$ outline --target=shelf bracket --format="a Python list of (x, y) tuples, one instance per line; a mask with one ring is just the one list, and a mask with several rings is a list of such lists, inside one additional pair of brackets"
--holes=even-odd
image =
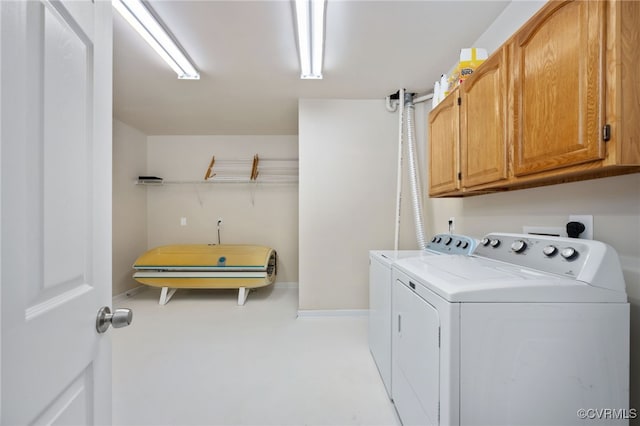
[(215, 176), (215, 173), (213, 173), (213, 167), (215, 163), (215, 155), (212, 157), (209, 165), (204, 178), (205, 181), (214, 176)]
[(253, 162), (252, 169), (250, 177), (250, 180), (256, 180), (258, 175), (258, 169), (259, 159), (258, 154), (255, 154), (253, 158)]

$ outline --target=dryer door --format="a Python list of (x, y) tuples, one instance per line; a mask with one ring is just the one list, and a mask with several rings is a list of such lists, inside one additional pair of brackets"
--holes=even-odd
[(439, 332), (440, 324), (438, 310), (415, 293), (410, 286), (414, 283), (408, 282), (406, 286), (401, 280), (395, 280), (393, 287), (393, 310), (392, 369), (392, 396), (403, 425), (439, 425), (439, 379), (440, 361)]

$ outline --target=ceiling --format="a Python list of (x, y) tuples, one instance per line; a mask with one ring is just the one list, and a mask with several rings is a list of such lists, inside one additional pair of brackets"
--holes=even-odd
[(149, 135), (261, 135), (297, 134), (298, 98), (358, 99), (382, 99), (401, 88), (420, 93), (431, 91), (434, 81), (456, 63), (460, 48), (470, 46), (508, 5), (509, 1), (347, 0), (328, 0), (326, 12), (325, 55), (322, 80), (300, 80), (292, 0), (222, 1), (148, 0), (149, 4), (193, 60), (201, 75), (201, 80), (178, 80), (176, 75), (120, 16), (114, 11), (114, 117)]

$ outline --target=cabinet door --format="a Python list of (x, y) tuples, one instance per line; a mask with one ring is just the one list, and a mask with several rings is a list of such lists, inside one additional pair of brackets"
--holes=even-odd
[(430, 195), (433, 195), (456, 191), (459, 187), (458, 173), (459, 169), (459, 121), (458, 90), (445, 98), (429, 115), (429, 156)]
[(525, 175), (601, 159), (604, 157), (604, 144), (600, 135), (604, 119), (603, 96), (604, 33), (605, 1), (565, 1), (554, 3), (524, 26), (515, 39), (513, 81), (514, 111), (514, 175)]
[(503, 48), (490, 58), (467, 80), (460, 87), (461, 106), (460, 113), (460, 125), (461, 138), (460, 142), (461, 160), (462, 187), (466, 188), (498, 181), (507, 178), (507, 146), (506, 105), (507, 90), (506, 79), (507, 72), (506, 65), (506, 48)]

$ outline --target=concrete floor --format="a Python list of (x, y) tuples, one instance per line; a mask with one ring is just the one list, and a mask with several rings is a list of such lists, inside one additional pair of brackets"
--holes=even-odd
[(344, 317), (296, 318), (298, 298), (296, 289), (270, 287), (251, 292), (245, 306), (237, 306), (237, 290), (180, 290), (166, 306), (158, 306), (159, 289), (149, 288), (131, 297), (114, 300), (114, 307), (129, 307), (135, 312), (132, 326), (113, 331), (113, 425), (400, 425), (394, 408), (387, 396), (368, 347), (366, 317)]

